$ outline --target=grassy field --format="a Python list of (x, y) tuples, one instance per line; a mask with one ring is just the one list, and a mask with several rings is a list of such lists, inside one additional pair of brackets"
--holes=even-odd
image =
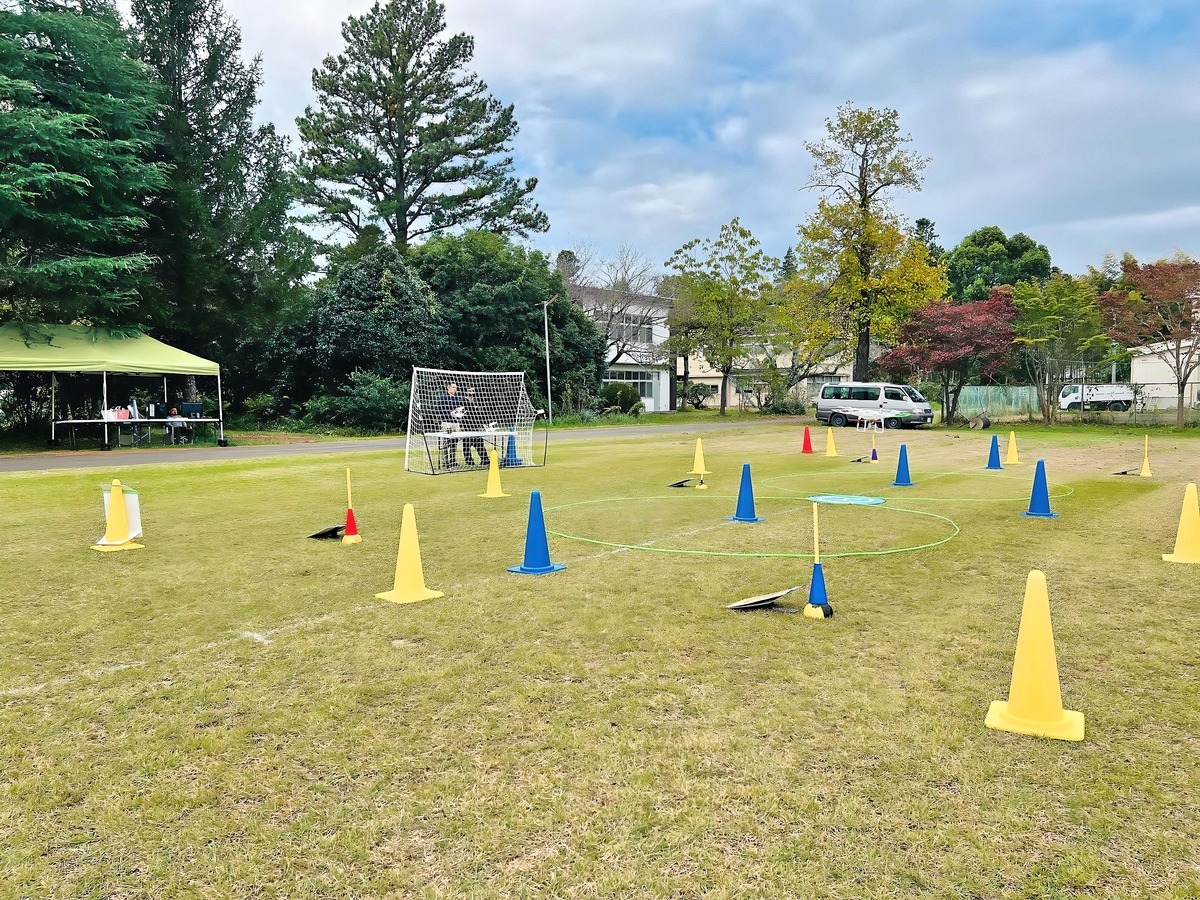
[[(1152, 437), (1153, 479), (1110, 476), (1141, 461), (1141, 437), (1081, 429), (1021, 431), (1023, 467), (985, 473), (988, 434), (967, 431), (882, 434), (880, 466), (848, 464), (870, 444), (850, 429), (836, 433), (842, 459), (800, 455), (797, 426), (783, 423), (705, 435), (710, 492), (664, 489), (691, 468), (694, 436), (676, 433), (554, 443), (549, 468), (505, 471), (509, 500), (480, 501), (481, 475), (408, 476), (396, 452), (129, 468), (114, 473), (140, 491), (146, 550), (102, 555), (87, 548), (102, 531), (99, 485), (114, 472), (98, 470), (4, 474), (0, 511), (0, 827), (0, 897), (120, 897), (1146, 897), (1200, 897), (1200, 595), (1195, 568), (1160, 561), (1172, 547), (1185, 482), (1196, 479), (1199, 442), (1184, 433)], [(989, 701), (1006, 697), (1025, 578), (1038, 567), (1048, 575), (1065, 705), (1088, 717), (1082, 744), (1035, 739), (984, 729)], [(824, 568), (835, 618), (820, 623), (780, 612), (731, 614), (727, 602), (808, 581), (812, 493), (885, 496), (883, 508), (821, 507)], [(391, 586), (403, 502), (416, 506), (427, 583), (445, 598), (402, 607), (372, 599)], [(570, 568), (542, 579), (507, 574), (521, 558), (530, 489), (542, 490), (553, 558)], [(353, 466), (361, 546), (309, 541), (304, 535), (343, 518), (345, 465)], [(1046, 459), (1057, 520), (1023, 518), (1035, 458)], [(742, 462), (752, 462), (760, 524), (729, 524)], [(915, 488), (891, 488), (898, 440), (906, 440)], [(666, 549), (773, 556), (667, 554)], [(885, 553), (950, 538), (932, 549)]]

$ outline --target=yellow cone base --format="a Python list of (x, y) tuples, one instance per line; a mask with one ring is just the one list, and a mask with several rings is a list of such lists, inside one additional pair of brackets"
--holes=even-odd
[[(1175, 553), (1162, 556), (1163, 561), (1186, 564), (1200, 564), (1200, 554)], [(108, 548), (111, 549), (122, 549), (120, 548)]]
[(92, 545), (91, 549), (101, 552), (111, 552), (138, 549), (144, 549), (144, 545), (138, 544), (131, 541), (120, 544), (100, 544)]
[(1148, 458), (1145, 458), (1140, 473), (1140, 477), (1152, 477), (1152, 472), (1149, 463)]
[(362, 542), (362, 536), (356, 534), (354, 535), (344, 535), (342, 538), (342, 543), (347, 544), (358, 544)]
[(806, 604), (802, 612), (806, 618), (823, 620), (832, 616), (832, 609), (827, 605), (820, 605)]
[(987, 728), (1034, 736), (1073, 741), (1081, 741), (1084, 737), (1085, 725), (1083, 713), (1064, 709), (1060, 720), (1048, 722), (1027, 720), (1010, 714), (1008, 701), (995, 700), (991, 703), (985, 722)]
[(696, 490), (708, 490), (710, 486), (702, 482), (696, 485)]
[(444, 592), (433, 591), (427, 590), (407, 591), (394, 590), (374, 595), (378, 599), (400, 604), (413, 603), (445, 596)]

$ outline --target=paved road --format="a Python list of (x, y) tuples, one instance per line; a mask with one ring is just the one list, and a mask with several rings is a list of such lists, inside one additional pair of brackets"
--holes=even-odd
[[(0, 456), (0, 472), (32, 471), (87, 468), (111, 468), (147, 464), (270, 458), (351, 452), (404, 451), (405, 438), (395, 438), (218, 447), (182, 447), (80, 451), (58, 450), (35, 454)], [(555, 430), (550, 432), (550, 443), (572, 440), (607, 440), (615, 437), (672, 435), (763, 426), (781, 421), (769, 418), (761, 419), (658, 425), (606, 427)], [(535, 436), (535, 443), (542, 439), (539, 431)]]

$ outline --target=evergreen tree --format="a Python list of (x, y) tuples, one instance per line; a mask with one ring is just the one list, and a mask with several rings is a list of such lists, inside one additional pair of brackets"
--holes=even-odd
[(438, 367), (482, 371), (526, 371), (532, 392), (545, 397), (545, 347), (543, 333), (543, 303), (547, 303), (554, 399), (570, 408), (571, 400), (592, 396), (598, 391), (604, 367), (605, 337), (580, 306), (572, 302), (560, 270), (552, 268), (545, 254), (524, 248), (505, 237), (484, 231), (469, 231), (461, 235), (439, 235), (410, 251), (406, 258), (417, 275), (428, 284), (440, 301), (448, 348)]
[(0, 320), (78, 322), (110, 327), (143, 325), (152, 310), (138, 304), (137, 278), (152, 262), (138, 242), (146, 225), (140, 201), (163, 183), (162, 169), (148, 159), (155, 108), (152, 74), (134, 58), (114, 8), (104, 0), (92, 0), (77, 7), (43, 0), (25, 0), (0, 13), (0, 209)]
[(463, 33), (440, 39), (444, 26), (444, 5), (434, 0), (388, 0), (375, 3), (363, 16), (350, 16), (341, 27), (346, 51), (326, 58), (312, 78), (319, 103), (296, 121), (304, 147), (300, 164), (309, 189), (306, 198), (318, 211), (315, 219), (357, 235), (368, 223), (380, 223), (403, 250), (420, 237), (465, 225), (520, 235), (548, 230), (548, 220), (529, 197), (538, 182), (533, 178), (520, 182), (512, 176), (511, 142), (518, 130), (512, 105), (504, 106), (488, 94), (485, 83), (464, 68), (474, 55), (474, 39)]
[(248, 63), (242, 59), (239, 27), (225, 15), (219, 0), (133, 0), (132, 12), (139, 35), (141, 54), (161, 80), (160, 158), (169, 168), (169, 181), (153, 200), (149, 247), (158, 260), (155, 270), (160, 325), (173, 341), (193, 350), (212, 353), (229, 346), (236, 334), (275, 309), (311, 266), (310, 241), (290, 223), (288, 212), (296, 192), (285, 142), (270, 125), (255, 125), (253, 118), (261, 82), (260, 58)]
[(792, 246), (788, 246), (780, 262), (775, 275), (775, 284), (778, 286), (785, 284), (795, 277), (798, 272), (797, 260), (794, 248)]
[(1015, 285), (1021, 282), (1045, 282), (1053, 273), (1050, 255), (1045, 245), (1039, 244), (1023, 233), (1016, 233), (1009, 239), (999, 227), (989, 226), (977, 230), (966, 236), (945, 258), (950, 294), (957, 302), (971, 302), (986, 299), (992, 287), (1003, 285)]

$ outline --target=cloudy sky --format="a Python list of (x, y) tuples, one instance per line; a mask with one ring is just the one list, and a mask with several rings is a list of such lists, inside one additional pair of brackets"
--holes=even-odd
[[(825, 119), (843, 102), (895, 108), (916, 152), (931, 157), (922, 192), (896, 198), (901, 213), (932, 218), (946, 247), (984, 224), (1026, 233), (1048, 246), (1055, 264), (1078, 273), (1111, 251), (1158, 259), (1178, 248), (1200, 256), (1200, 2), (1184, 0), (740, 0), (446, 0), (449, 28), (476, 36), (475, 69), (500, 101), (514, 103), (521, 128), (515, 147), (519, 174), (538, 176), (537, 199), (553, 226), (532, 242), (549, 252), (586, 242), (604, 255), (627, 243), (660, 263), (687, 239), (715, 235), (721, 225), (738, 215), (773, 255), (781, 255), (817, 201), (803, 186), (811, 170), (803, 142), (822, 137)], [(247, 51), (263, 53), (263, 118), (294, 134), (294, 119), (311, 100), (310, 73), (325, 54), (341, 50), (340, 20), (369, 8), (370, 0), (225, 0), (229, 13), (241, 23)]]

